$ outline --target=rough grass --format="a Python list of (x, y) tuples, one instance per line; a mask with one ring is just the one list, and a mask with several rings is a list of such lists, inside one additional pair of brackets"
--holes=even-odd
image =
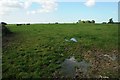
[[(117, 49), (118, 45), (118, 28), (117, 24), (33, 24), (29, 25), (25, 25), (19, 26), (13, 25), (9, 25), (8, 24), (10, 31), (14, 33), (2, 38), (4, 39), (3, 40), (3, 78), (15, 78), (13, 77), (20, 78), (35, 78), (54, 77), (62, 77), (57, 73), (55, 72), (59, 72), (60, 68), (61, 68), (61, 64), (65, 59), (70, 57), (71, 56), (75, 56), (75, 57), (79, 62), (83, 59), (89, 60), (90, 62), (90, 57), (85, 57), (85, 53), (88, 51), (92, 51), (101, 52), (101, 54), (112, 52)], [(68, 42), (64, 40), (66, 39), (70, 40), (69, 39), (72, 38), (76, 38), (77, 42), (78, 43), (72, 42)], [(109, 68), (108, 67), (108, 72), (115, 75), (116, 78), (117, 72), (116, 73), (112, 71), (113, 67)], [(94, 74), (93, 69), (92, 67), (91, 70), (92, 70), (90, 73), (92, 78)], [(102, 74), (106, 71), (101, 71), (98, 73)], [(106, 73), (107, 76), (112, 76), (110, 75)]]

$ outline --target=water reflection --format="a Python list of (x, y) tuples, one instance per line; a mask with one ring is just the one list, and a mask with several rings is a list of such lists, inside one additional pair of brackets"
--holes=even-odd
[(62, 70), (62, 75), (66, 77), (71, 77), (72, 78), (76, 76), (77, 72), (76, 69), (77, 71), (77, 69), (85, 75), (87, 75), (88, 69), (90, 65), (90, 64), (83, 60), (84, 61), (78, 62), (74, 57), (73, 55), (71, 58), (70, 56), (70, 58), (65, 60), (62, 65), (62, 69), (61, 72)]

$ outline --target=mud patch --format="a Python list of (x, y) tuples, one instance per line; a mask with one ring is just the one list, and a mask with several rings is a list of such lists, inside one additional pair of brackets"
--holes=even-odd
[(60, 73), (62, 77), (69, 78), (118, 78), (119, 76), (118, 71), (119, 67), (118, 62), (118, 56), (117, 58), (118, 52), (107, 52), (100, 50), (102, 51), (94, 50), (92, 51), (88, 51), (82, 55), (84, 58), (83, 60), (79, 62), (79, 61), (76, 60), (74, 56), (70, 57), (69, 59), (65, 59), (65, 60), (61, 65)]
[(79, 76), (79, 72), (84, 74), (85, 75), (89, 75), (87, 74), (88, 70), (89, 66), (90, 68), (90, 64), (83, 60), (84, 61), (78, 62), (74, 57), (73, 55), (71, 58), (70, 56), (70, 58), (65, 60), (62, 65), (62, 69), (61, 70), (62, 76), (66, 77), (73, 78), (77, 76)]
[(115, 52), (115, 50), (110, 52), (106, 52), (101, 50), (102, 51), (98, 50), (93, 50), (95, 51), (87, 51), (87, 52), (83, 54), (85, 60), (86, 60), (92, 64), (90, 70), (89, 68), (89, 73), (90, 75), (89, 76), (93, 78), (102, 78), (99, 76), (102, 76), (108, 78), (108, 77), (111, 78), (118, 78), (118, 71), (119, 67), (118, 62), (118, 56), (117, 58), (118, 54), (117, 49)]

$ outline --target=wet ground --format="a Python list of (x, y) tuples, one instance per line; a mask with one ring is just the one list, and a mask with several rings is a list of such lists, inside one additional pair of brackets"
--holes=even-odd
[(62, 72), (63, 76), (72, 78), (73, 77), (78, 76), (78, 70), (82, 73), (86, 75), (87, 75), (88, 68), (90, 67), (90, 64), (83, 60), (84, 61), (78, 62), (74, 57), (73, 55), (70, 59), (67, 59), (63, 62), (62, 67)]
[(101, 52), (103, 51), (99, 52), (97, 50), (95, 51), (87, 51), (86, 53), (82, 54), (84, 57), (85, 58), (81, 61), (79, 62), (74, 58), (76, 57), (72, 56), (68, 59), (67, 59), (63, 62), (61, 66), (63, 67), (61, 68), (60, 72), (63, 77), (72, 78), (77, 78), (75, 77), (82, 78), (114, 78), (119, 77), (118, 68), (119, 70), (118, 59), (118, 54), (117, 50), (112, 51), (114, 52), (107, 53), (103, 52), (105, 53)]

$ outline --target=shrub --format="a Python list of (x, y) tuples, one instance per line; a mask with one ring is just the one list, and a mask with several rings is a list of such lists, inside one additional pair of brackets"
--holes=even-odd
[(86, 23), (91, 23), (91, 21), (87, 20)]
[(2, 27), (7, 25), (7, 23), (3, 22), (1, 22)]
[(95, 20), (89, 21), (91, 20), (84, 21), (78, 20), (77, 24), (78, 23), (95, 23)]
[(95, 20), (92, 20), (91, 23), (95, 23)]
[(3, 22), (1, 22), (2, 28), (2, 34), (3, 36), (8, 34), (12, 32), (6, 27), (7, 23)]
[(17, 26), (21, 26), (23, 24), (16, 24)]
[(58, 24), (58, 22), (55, 22), (55, 24)]
[(82, 23), (85, 23), (85, 21), (82, 21)]
[(30, 23), (25, 24), (28, 25), (30, 25)]

